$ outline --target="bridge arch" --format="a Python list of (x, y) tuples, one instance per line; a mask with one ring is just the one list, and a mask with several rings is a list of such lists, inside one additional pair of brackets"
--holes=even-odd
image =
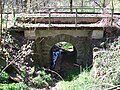
[[(50, 58), (51, 66), (50, 64), (51, 69), (54, 68), (54, 70), (59, 71), (61, 71), (62, 69), (62, 71), (74, 68), (75, 66), (74, 65), (76, 62), (77, 52), (76, 47), (72, 45), (72, 44), (68, 42), (63, 41), (61, 42), (56, 43), (51, 49), (50, 52)], [(55, 52), (60, 53), (56, 55), (58, 55), (57, 58), (56, 63), (54, 66), (53, 61), (53, 57), (57, 57), (56, 56)]]
[(35, 59), (36, 57), (35, 62), (36, 63), (40, 65), (40, 66), (49, 67), (50, 67), (50, 60), (51, 62), (50, 58), (51, 59), (50, 55), (51, 57), (50, 52), (52, 47), (57, 43), (62, 42), (66, 42), (70, 43), (75, 47), (77, 52), (77, 56), (76, 63), (77, 63), (83, 66), (87, 66), (85, 65), (88, 64), (90, 65), (92, 62), (92, 60), (90, 60), (90, 57), (92, 57), (92, 54), (90, 55), (91, 50), (90, 39), (86, 37), (75, 37), (71, 35), (64, 34), (60, 34), (55, 36), (42, 37), (38, 37), (35, 42), (35, 47), (34, 51), (36, 54)]

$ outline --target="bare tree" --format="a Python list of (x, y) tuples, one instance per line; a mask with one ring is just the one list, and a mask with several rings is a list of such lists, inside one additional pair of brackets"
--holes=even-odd
[[(115, 33), (119, 30), (120, 26), (118, 23), (119, 19), (118, 18), (114, 18), (114, 8), (115, 10), (114, 5), (114, 0), (100, 0), (100, 2), (99, 2), (95, 0), (94, 1), (94, 3), (101, 8), (102, 12), (102, 14), (106, 17), (102, 18), (103, 19), (99, 22), (105, 26), (103, 27), (108, 27), (103, 29), (105, 29), (105, 31), (109, 34), (107, 35), (112, 35), (117, 34)], [(114, 31), (113, 27), (119, 28), (118, 29), (117, 31)], [(107, 8), (107, 5), (109, 5), (109, 8)]]
[[(1, 20), (0, 25), (0, 35), (1, 37), (0, 38), (2, 39), (2, 15), (3, 11), (2, 6), (2, 0), (0, 0), (0, 13), (1, 15), (0, 22)], [(0, 39), (0, 41), (1, 41), (1, 40)]]

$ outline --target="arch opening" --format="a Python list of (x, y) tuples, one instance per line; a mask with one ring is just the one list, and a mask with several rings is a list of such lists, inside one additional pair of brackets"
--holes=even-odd
[[(50, 51), (50, 61), (51, 59), (50, 64), (50, 69), (51, 69), (58, 72), (61, 76), (64, 76), (62, 77), (67, 79), (67, 75), (69, 72), (71, 75), (75, 74), (78, 75), (79, 73), (79, 68), (75, 66), (75, 64), (77, 61), (77, 51), (75, 47), (75, 45), (74, 47), (71, 43), (65, 42), (59, 42), (54, 45), (53, 46)], [(69, 80), (73, 78), (71, 77), (70, 79), (70, 74), (68, 80), (69, 78)], [(72, 71), (76, 71), (77, 69), (77, 72), (76, 73)], [(70, 73), (71, 71), (73, 73)]]

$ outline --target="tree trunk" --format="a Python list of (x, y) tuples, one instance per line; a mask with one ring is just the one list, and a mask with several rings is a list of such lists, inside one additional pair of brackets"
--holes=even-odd
[(2, 38), (2, 17), (3, 9), (2, 4), (2, 0), (0, 0), (0, 16), (1, 14), (0, 19), (0, 46), (2, 49), (3, 52), (3, 45), (1, 44)]
[(70, 12), (72, 12), (72, 4), (73, 0), (70, 0)]
[(0, 0), (0, 12), (1, 16), (0, 21), (0, 41), (1, 43), (2, 35), (2, 10), (3, 12), (2, 7), (2, 0)]
[(2, 1), (0, 0), (0, 13), (1, 15), (1, 11)]
[(84, 4), (83, 0), (81, 1), (81, 5), (82, 9), (81, 7), (81, 12), (83, 12), (83, 8)]

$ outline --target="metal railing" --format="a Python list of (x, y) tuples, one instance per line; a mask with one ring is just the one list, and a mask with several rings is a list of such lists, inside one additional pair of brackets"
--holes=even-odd
[(34, 13), (47, 12), (49, 11), (54, 12), (75, 12), (77, 8), (78, 13), (79, 12), (94, 12), (99, 13), (100, 10), (102, 10), (98, 7), (71, 7), (73, 8), (68, 7), (64, 7), (60, 6), (62, 7), (42, 7), (38, 9), (32, 9), (32, 8), (28, 10), (29, 9), (22, 8), (20, 7), (19, 9), (19, 7), (12, 9), (9, 8), (7, 11), (7, 7), (4, 11), (4, 13), (8, 13), (9, 10), (9, 13), (12, 13), (14, 9), (15, 13), (19, 14), (17, 13)]
[(76, 6), (71, 8), (69, 7), (64, 7), (60, 6), (62, 7), (40, 7), (42, 8), (38, 11), (43, 12), (49, 11), (54, 12), (76, 12), (76, 8), (78, 12), (99, 12), (101, 9), (98, 7), (80, 7)]
[[(81, 15), (81, 13), (83, 14), (90, 13), (94, 14), (95, 13), (97, 14), (92, 16), (91, 14), (88, 16), (83, 16), (88, 18), (93, 17), (91, 18), (96, 17), (100, 17), (98, 13), (100, 13), (101, 9), (102, 8), (96, 7), (72, 7), (72, 12), (70, 7), (55, 7), (57, 8), (53, 7), (41, 7), (40, 10), (34, 11), (34, 13), (30, 13), (19, 12), (14, 11), (13, 15), (11, 16), (15, 18), (15, 17), (19, 18), (18, 17), (22, 18), (20, 17), (27, 18), (48, 18), (48, 23), (47, 23), (49, 27), (52, 27), (51, 19), (54, 18), (72, 18), (70, 17), (74, 18), (74, 24), (76, 28), (78, 25), (78, 18), (79, 18), (83, 17)], [(112, 10), (109, 8), (107, 8), (107, 10)], [(102, 18), (107, 18), (104, 16), (102, 16)], [(119, 11), (120, 9), (120, 8), (118, 9)], [(24, 14), (22, 15), (21, 13), (22, 13)], [(112, 17), (110, 16), (109, 16), (110, 18)], [(99, 16), (96, 16), (97, 15)]]
[[(79, 6), (75, 6), (71, 8), (67, 6), (60, 6), (58, 7), (40, 7), (39, 9), (37, 8), (32, 9), (31, 7), (30, 9), (24, 8), (19, 7), (21, 8), (18, 7), (10, 10), (9, 9), (9, 13), (12, 13), (13, 11), (14, 10), (16, 14), (21, 13), (34, 13), (47, 12), (51, 11), (52, 12), (76, 12), (76, 8), (78, 13), (79, 12), (80, 14), (80, 12), (85, 13), (99, 13), (103, 10), (99, 7), (84, 7), (86, 6), (83, 7)], [(120, 12), (120, 8), (115, 8), (114, 12), (115, 11), (116, 12)], [(105, 8), (110, 11), (111, 11), (111, 8)], [(6, 12), (7, 11), (3, 12), (6, 13)]]

